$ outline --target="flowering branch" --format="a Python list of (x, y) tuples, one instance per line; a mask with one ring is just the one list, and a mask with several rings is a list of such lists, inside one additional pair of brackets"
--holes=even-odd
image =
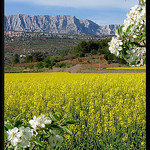
[(127, 17), (124, 21), (124, 24), (118, 28), (118, 29), (116, 32), (116, 37), (113, 37), (111, 41), (108, 43), (110, 52), (114, 54), (118, 57), (123, 58), (128, 62), (136, 61), (136, 64), (140, 59), (140, 57), (145, 55), (146, 51), (146, 0), (139, 1), (140, 6), (136, 5), (129, 10), (131, 11), (127, 13)]
[(133, 43), (139, 47), (146, 47), (146, 44), (142, 45), (140, 43), (134, 42)]
[(58, 149), (63, 141), (63, 136), (66, 132), (67, 133), (71, 134), (72, 133), (68, 127), (67, 128), (67, 124), (74, 124), (75, 122), (76, 121), (68, 120), (68, 117), (65, 117), (63, 120), (62, 116), (57, 116), (56, 114), (52, 113), (50, 113), (50, 117), (45, 117), (45, 115), (43, 115), (39, 117), (34, 116), (29, 122), (29, 125), (24, 125), (22, 121), (18, 120), (17, 121), (19, 115), (15, 118), (12, 124), (5, 123), (5, 148), (11, 148), (20, 149), (25, 149), (30, 147), (31, 149), (32, 150), (38, 147), (38, 148), (51, 149)]

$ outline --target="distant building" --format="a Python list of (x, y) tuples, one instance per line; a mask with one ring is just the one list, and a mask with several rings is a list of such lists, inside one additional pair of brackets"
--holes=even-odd
[(26, 55), (21, 54), (20, 57), (21, 58), (26, 57)]

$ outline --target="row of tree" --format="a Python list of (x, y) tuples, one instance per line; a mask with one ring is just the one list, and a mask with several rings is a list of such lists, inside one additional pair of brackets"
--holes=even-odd
[[(108, 50), (108, 41), (109, 43), (110, 39), (102, 39), (104, 40), (97, 41), (93, 41), (91, 40), (87, 42), (86, 41), (82, 41), (74, 48), (69, 52), (74, 58), (79, 57), (83, 57), (87, 54), (93, 55), (100, 54), (98, 55), (104, 54), (104, 58), (110, 63), (115, 62), (122, 63), (126, 64), (127, 62), (123, 59), (117, 57)], [(38, 63), (38, 65), (42, 67), (42, 66), (48, 68), (52, 68), (52, 66), (57, 65), (55, 64), (62, 60), (62, 58), (60, 57), (53, 57), (47, 56), (47, 54), (39, 52), (35, 52), (28, 55), (27, 54), (23, 61), (27, 63), (32, 62), (44, 62), (42, 63)], [(13, 64), (21, 62), (18, 54), (15, 54), (12, 61)]]
[[(66, 65), (64, 64), (58, 64), (57, 63), (61, 61), (63, 59), (60, 57), (51, 57), (46, 55), (46, 54), (39, 52), (34, 52), (36, 53), (32, 53), (28, 55), (25, 57), (23, 62), (27, 63), (36, 62), (37, 62), (37, 63), (36, 67), (41, 68), (45, 67), (46, 68), (52, 69), (52, 67), (56, 65), (57, 64), (57, 66), (58, 67), (63, 67)], [(21, 61), (19, 55), (17, 54), (15, 54), (12, 60), (12, 63), (15, 64), (20, 62)]]
[(105, 39), (103, 40), (97, 41), (93, 41), (91, 40), (87, 42), (84, 40), (80, 42), (77, 46), (70, 51), (70, 55), (71, 54), (76, 57), (84, 57), (85, 55), (90, 53), (91, 55), (100, 54), (104, 54), (109, 52), (108, 47), (108, 41), (109, 43), (110, 39)]
[[(44, 61), (45, 57), (46, 59), (46, 54), (39, 52), (34, 52), (36, 53), (32, 53), (25, 56), (27, 57), (23, 58), (23, 62), (27, 63), (32, 62), (37, 62)], [(19, 55), (17, 54), (16, 53), (13, 57), (12, 62), (14, 64), (21, 62), (21, 59)]]
[(91, 40), (87, 42), (86, 41), (82, 41), (74, 48), (70, 51), (70, 54), (74, 56), (75, 57), (83, 57), (87, 54), (94, 55), (98, 54), (99, 55), (104, 54), (104, 58), (110, 62), (108, 63), (116, 62), (125, 64), (127, 63), (123, 58), (119, 58), (117, 57), (108, 50), (108, 42), (110, 42), (110, 39), (102, 39), (104, 40), (97, 41), (93, 41)]

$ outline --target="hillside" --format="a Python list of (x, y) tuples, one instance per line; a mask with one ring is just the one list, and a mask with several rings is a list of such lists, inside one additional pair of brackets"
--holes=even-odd
[(54, 56), (61, 55), (59, 56), (64, 56), (74, 47), (80, 42), (83, 40), (99, 40), (112, 37), (109, 35), (76, 35), (58, 34), (38, 33), (29, 32), (5, 31), (5, 37), (4, 35), (5, 42), (4, 40), (5, 59), (5, 63), (8, 63), (12, 61), (13, 54), (26, 55), (33, 52), (42, 52), (48, 54), (46, 55)]

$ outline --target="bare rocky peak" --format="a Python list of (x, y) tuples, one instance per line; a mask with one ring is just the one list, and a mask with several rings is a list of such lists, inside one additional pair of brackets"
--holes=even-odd
[(100, 26), (97, 24), (89, 20), (85, 19), (78, 19), (74, 16), (64, 15), (30, 15), (18, 14), (16, 15), (9, 15), (5, 16), (5, 26), (4, 26), (6, 31), (10, 30), (19, 31), (41, 32), (54, 33), (74, 34), (85, 34), (100, 35), (104, 35), (115, 34), (115, 30), (120, 26), (118, 25), (112, 25)]

